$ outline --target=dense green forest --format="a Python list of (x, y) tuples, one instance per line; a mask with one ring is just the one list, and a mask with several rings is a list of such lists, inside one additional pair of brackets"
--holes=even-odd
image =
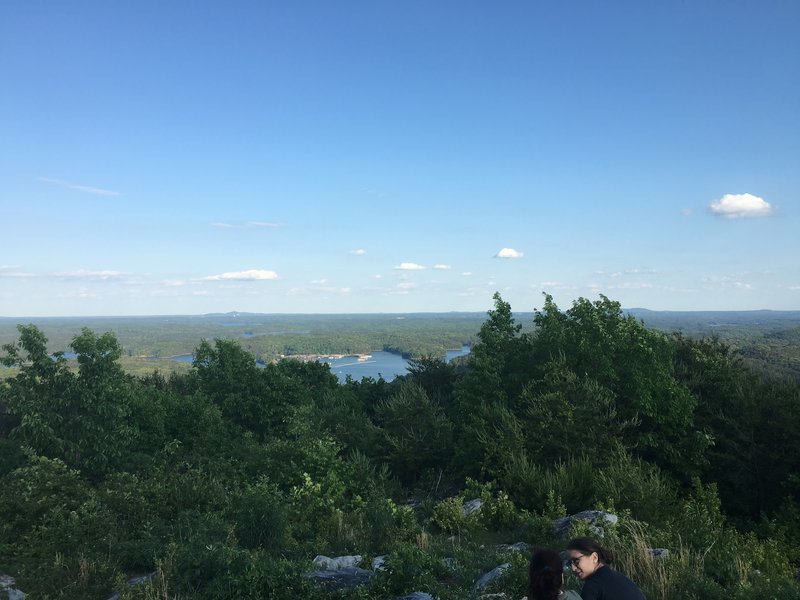
[[(266, 363), (286, 355), (358, 354), (384, 350), (401, 354), (406, 357), (443, 356), (446, 350), (472, 344), (485, 317), (485, 313), (443, 313), (300, 315), (231, 312), (222, 314), (134, 317), (58, 317), (25, 319), (47, 335), (49, 352), (68, 351), (71, 340), (86, 327), (94, 331), (112, 331), (123, 350), (118, 362), (126, 373), (146, 375), (153, 371), (187, 373), (191, 366), (187, 362), (172, 360), (171, 357), (190, 355), (203, 339), (235, 340), (258, 360)], [(726, 343), (755, 370), (800, 381), (800, 311), (712, 311), (678, 312), (632, 309), (623, 312), (641, 320), (646, 327), (668, 332), (678, 331), (690, 338), (716, 338)], [(0, 316), (0, 345), (16, 341), (18, 319)], [(533, 327), (533, 313), (518, 312), (513, 315), (525, 332)], [(71, 352), (66, 357), (71, 366), (77, 366)], [(10, 375), (9, 370), (0, 370), (0, 378)]]
[[(409, 374), (391, 381), (367, 379), (340, 384), (324, 364), (289, 360), (258, 367), (249, 341), (222, 336), (198, 344), (188, 372), (130, 374), (120, 365), (125, 352), (116, 335), (83, 328), (69, 342), (76, 364), (52, 353), (47, 338), (36, 325), (19, 326), (15, 339), (3, 346), (2, 361), (11, 375), (0, 380), (0, 573), (11, 575), (30, 598), (109, 598), (115, 590), (121, 599), (394, 598), (420, 591), (445, 600), (495, 593), (518, 599), (524, 594), (527, 554), (517, 544), (560, 546), (554, 520), (586, 510), (604, 510), (619, 517), (601, 531), (622, 569), (653, 599), (799, 598), (800, 529), (800, 383), (782, 372), (753, 368), (727, 340), (650, 329), (605, 296), (594, 302), (581, 298), (563, 311), (550, 298), (523, 323), (498, 294), (492, 311), (482, 317), (469, 358), (457, 365), (443, 362), (439, 352), (417, 353)], [(341, 587), (309, 577), (315, 556), (361, 555), (363, 585)], [(570, 533), (598, 533), (579, 522)], [(147, 574), (141, 585), (127, 586), (126, 579)], [(481, 577), (491, 571), (500, 575), (484, 587)]]

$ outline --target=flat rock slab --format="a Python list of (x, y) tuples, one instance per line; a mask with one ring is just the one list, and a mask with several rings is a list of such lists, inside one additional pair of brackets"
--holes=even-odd
[(328, 590), (335, 590), (353, 588), (370, 583), (375, 576), (375, 572), (357, 567), (345, 567), (345, 568), (333, 570), (319, 570), (306, 573), (303, 576), (311, 580)]

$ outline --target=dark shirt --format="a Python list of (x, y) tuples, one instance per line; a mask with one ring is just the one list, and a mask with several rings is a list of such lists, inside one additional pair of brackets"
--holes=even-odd
[(582, 600), (645, 600), (645, 597), (639, 588), (623, 574), (616, 571), (607, 566), (601, 566), (592, 575), (585, 580), (581, 594)]

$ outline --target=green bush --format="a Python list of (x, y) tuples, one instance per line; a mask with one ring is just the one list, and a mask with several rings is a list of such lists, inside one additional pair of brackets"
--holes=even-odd
[(441, 560), (425, 551), (415, 544), (408, 543), (398, 545), (395, 549), (387, 558), (384, 572), (379, 573), (378, 585), (381, 592), (393, 595), (401, 595), (416, 591), (425, 591), (432, 590), (436, 585), (439, 578), (445, 575), (446, 569)]
[(288, 499), (284, 497), (275, 485), (269, 482), (265, 477), (254, 484), (247, 487), (232, 496), (229, 517), (234, 524), (236, 536), (240, 545), (249, 549), (263, 549), (271, 554), (282, 551), (289, 541), (290, 531), (288, 509)]

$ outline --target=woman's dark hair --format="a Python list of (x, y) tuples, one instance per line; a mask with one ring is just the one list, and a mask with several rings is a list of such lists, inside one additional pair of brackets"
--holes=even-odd
[(531, 557), (529, 568), (528, 588), (527, 593), (528, 600), (556, 600), (562, 588), (563, 580), (563, 562), (559, 553), (553, 549), (535, 549)]
[(586, 555), (596, 552), (600, 562), (607, 565), (612, 563), (613, 557), (609, 551), (601, 546), (591, 537), (579, 537), (571, 540), (566, 546), (567, 550), (573, 550), (578, 551)]

